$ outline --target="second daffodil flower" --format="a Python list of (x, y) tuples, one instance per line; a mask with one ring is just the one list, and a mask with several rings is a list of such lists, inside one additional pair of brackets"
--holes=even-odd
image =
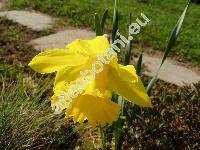
[(66, 117), (71, 116), (73, 117), (74, 122), (83, 122), (87, 119), (92, 126), (111, 124), (118, 119), (120, 112), (120, 107), (111, 100), (113, 90), (114, 91), (125, 99), (142, 107), (152, 107), (151, 102), (140, 79), (137, 75), (133, 66), (129, 65), (125, 66), (118, 64), (117, 55), (111, 47), (108, 41), (104, 36), (99, 36), (92, 40), (82, 40), (78, 39), (67, 45), (65, 49), (54, 49), (43, 52), (34, 57), (29, 64), (29, 66), (39, 73), (49, 73), (56, 72), (56, 76), (54, 86), (54, 94), (52, 97), (51, 105), (54, 107), (56, 112), (60, 112), (65, 109)]

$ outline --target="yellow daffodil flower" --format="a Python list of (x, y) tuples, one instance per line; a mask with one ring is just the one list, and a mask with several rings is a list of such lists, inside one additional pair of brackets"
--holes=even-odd
[(128, 101), (143, 107), (152, 107), (151, 102), (140, 79), (137, 75), (133, 66), (129, 65), (125, 66), (118, 64), (117, 55), (111, 47), (108, 41), (104, 36), (99, 36), (92, 40), (82, 40), (78, 39), (66, 46), (66, 49), (54, 49), (43, 52), (34, 57), (29, 66), (39, 73), (47, 73), (56, 72), (56, 76), (54, 86), (54, 95), (52, 98), (52, 106), (56, 106), (56, 111), (60, 112), (65, 109), (66, 116), (72, 116), (75, 122), (82, 122), (87, 119), (92, 126), (98, 125), (103, 126), (107, 124), (111, 124), (118, 119), (120, 112), (119, 105), (111, 101), (112, 92), (114, 91)]

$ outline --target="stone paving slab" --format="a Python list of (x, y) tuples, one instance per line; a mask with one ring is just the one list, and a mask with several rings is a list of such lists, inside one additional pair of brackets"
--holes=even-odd
[[(159, 73), (158, 78), (167, 82), (172, 83), (179, 86), (185, 86), (185, 84), (198, 83), (196, 82), (200, 81), (200, 74), (186, 68), (182, 66), (178, 65), (174, 61), (167, 59), (164, 63)], [(144, 55), (143, 58), (143, 62), (146, 66), (147, 67), (145, 72), (144, 73), (149, 76), (154, 76), (160, 64), (162, 59), (158, 57), (154, 56)]]
[(51, 35), (46, 36), (36, 39), (35, 39), (31, 41), (30, 42), (31, 45), (34, 45), (35, 49), (42, 51), (49, 49), (58, 48), (63, 48), (69, 43), (75, 40), (76, 39), (80, 38), (81, 39), (93, 39), (95, 37), (95, 33), (91, 31), (84, 29), (69, 29), (67, 30), (61, 31)]
[(13, 21), (28, 27), (34, 30), (40, 30), (48, 28), (51, 28), (53, 21), (52, 17), (48, 16), (49, 15), (44, 15), (44, 14), (33, 11), (17, 11), (13, 10), (11, 11), (4, 11), (0, 12), (0, 16), (6, 16), (8, 19), (13, 20)]

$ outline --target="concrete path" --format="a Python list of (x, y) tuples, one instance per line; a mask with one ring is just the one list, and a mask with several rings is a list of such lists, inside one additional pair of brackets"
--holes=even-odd
[[(187, 68), (177, 64), (176, 62), (171, 60), (168, 58), (164, 63), (159, 73), (158, 78), (167, 82), (175, 84), (179, 86), (183, 86), (187, 84), (196, 83), (199, 81), (200, 81), (200, 74), (197, 73)], [(156, 56), (144, 55), (143, 58), (143, 62), (146, 66), (147, 67), (145, 70), (144, 74), (145, 74), (148, 76), (154, 76), (160, 64), (162, 59)]]
[(34, 45), (35, 48), (41, 51), (47, 50), (48, 49), (59, 48), (63, 48), (69, 43), (76, 39), (80, 38), (81, 39), (91, 39), (95, 37), (95, 33), (91, 31), (84, 29), (69, 29), (64, 31), (58, 32), (56, 33), (51, 35), (39, 38), (31, 41), (30, 44)]
[(0, 12), (0, 16), (6, 16), (8, 19), (13, 20), (13, 21), (23, 25), (34, 30), (42, 30), (47, 28), (51, 28), (52, 22), (53, 24), (53, 19), (49, 16), (48, 15), (44, 15), (44, 14), (32, 11), (16, 11), (12, 10), (14, 11), (4, 11)]

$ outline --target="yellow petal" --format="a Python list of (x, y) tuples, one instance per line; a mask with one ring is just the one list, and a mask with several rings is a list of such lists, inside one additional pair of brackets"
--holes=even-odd
[[(74, 122), (78, 122), (81, 123), (85, 120), (87, 119), (89, 123), (90, 124), (94, 127), (98, 125), (103, 126), (107, 124), (111, 124), (118, 119), (120, 111), (120, 107), (115, 103), (111, 101), (111, 98), (112, 94), (110, 91), (106, 90), (103, 94), (93, 85), (94, 83), (95, 82), (91, 81), (88, 86), (84, 89), (83, 93), (79, 94), (78, 97), (74, 98), (70, 102), (69, 97), (65, 96), (71, 94), (68, 94), (68, 90), (71, 85), (75, 83), (73, 80), (70, 85), (63, 82), (58, 83), (61, 84), (54, 90), (55, 94), (52, 98), (51, 105), (52, 107), (56, 107), (55, 112), (55, 113), (59, 113), (63, 111), (65, 108), (66, 113), (66, 117), (71, 116), (73, 117)], [(93, 87), (95, 89), (90, 89)]]
[[(111, 89), (112, 89), (124, 98), (129, 101), (143, 107), (152, 107), (152, 105), (149, 96), (148, 96), (144, 87), (139, 77), (136, 75), (134, 67), (129, 65), (127, 66), (118, 65), (120, 66), (118, 67), (114, 68), (112, 67), (110, 71), (111, 72), (110, 75), (109, 85)], [(117, 68), (117, 70), (115, 69)]]
[(69, 82), (74, 81), (79, 78), (80, 78), (80, 71), (84, 69), (84, 65), (79, 65), (81, 66), (71, 67), (67, 67), (58, 71), (56, 74), (54, 85), (54, 89), (55, 89), (59, 86), (62, 86), (63, 83), (71, 83)]
[(90, 40), (84, 40), (78, 39), (73, 42), (69, 44), (68, 44), (66, 48), (67, 48), (75, 50), (80, 53), (80, 52), (90, 55), (94, 55), (96, 58), (96, 54), (102, 54), (110, 47), (109, 42), (106, 38), (107, 37), (102, 36), (98, 36), (94, 39)]
[(95, 75), (95, 78), (88, 83), (85, 89), (85, 94), (87, 94), (99, 96), (101, 97), (101, 95), (105, 93), (108, 88), (109, 74), (109, 69), (108, 65), (104, 65), (103, 71)]
[(29, 64), (30, 67), (32, 68), (36, 71), (40, 73), (49, 73), (60, 70), (66, 67), (71, 66), (75, 66), (85, 64), (88, 60), (89, 57), (85, 56), (82, 55), (78, 53), (74, 53), (69, 50), (69, 52), (66, 48), (66, 50), (62, 49), (52, 49), (54, 50), (49, 50), (41, 53), (34, 57), (30, 63)]
[(69, 108), (66, 109), (66, 116), (73, 116), (74, 122), (78, 122), (82, 123), (84, 119), (88, 118), (87, 119), (89, 123), (90, 124), (94, 127), (98, 125), (103, 126), (104, 126), (107, 124), (111, 124), (118, 119), (120, 113), (120, 109), (119, 105), (105, 98), (101, 98), (89, 95), (82, 95), (75, 99), (74, 99)]
[(130, 65), (124, 66), (120, 64), (118, 64), (118, 68), (114, 68), (118, 71), (118, 76), (124, 80), (128, 82), (133, 83), (138, 81), (138, 77), (136, 73), (136, 71), (133, 65)]

